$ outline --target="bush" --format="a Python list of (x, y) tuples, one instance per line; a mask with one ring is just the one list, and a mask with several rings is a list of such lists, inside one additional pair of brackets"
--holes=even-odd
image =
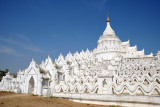
[(33, 94), (31, 95), (33, 96), (37, 96), (39, 95)]
[(4, 104), (4, 102), (1, 102), (0, 104)]

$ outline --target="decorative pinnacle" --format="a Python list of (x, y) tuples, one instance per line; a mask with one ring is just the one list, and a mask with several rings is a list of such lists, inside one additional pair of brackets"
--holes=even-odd
[(108, 13), (107, 16), (107, 20), (105, 21), (110, 22), (109, 15)]

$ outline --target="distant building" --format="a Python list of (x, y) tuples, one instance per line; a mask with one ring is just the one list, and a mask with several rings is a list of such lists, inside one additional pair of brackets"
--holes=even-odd
[(137, 46), (130, 47), (130, 41), (122, 42), (118, 37), (113, 30), (110, 25), (110, 20), (108, 16), (107, 21), (107, 26), (102, 36), (100, 36), (97, 46), (93, 51), (86, 50), (79, 53), (77, 52), (73, 54), (69, 52), (65, 58), (61, 53), (58, 58), (53, 61), (48, 55), (48, 58), (40, 64), (37, 64), (33, 59), (27, 69), (17, 72), (17, 78), (13, 78), (9, 73), (3, 78), (0, 84), (0, 90), (7, 91), (13, 91), (19, 93), (31, 93), (39, 95), (47, 96), (47, 97), (51, 96), (68, 98), (78, 102), (91, 103), (115, 105), (128, 106), (140, 106), (144, 105), (151, 106), (160, 106), (160, 51), (154, 57), (153, 54), (147, 55), (144, 54), (144, 49), (140, 51), (137, 51)]

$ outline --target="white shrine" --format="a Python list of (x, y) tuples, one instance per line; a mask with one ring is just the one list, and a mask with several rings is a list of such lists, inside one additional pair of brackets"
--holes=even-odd
[(12, 91), (18, 93), (28, 93), (50, 97), (60, 97), (67, 98), (74, 101), (85, 103), (103, 104), (109, 105), (132, 106), (143, 106), (141, 105), (150, 106), (160, 106), (160, 50), (154, 57), (152, 53), (149, 55), (145, 55), (143, 50), (137, 52), (137, 46), (131, 47), (129, 41), (123, 42), (116, 35), (114, 31), (111, 27), (109, 18), (107, 18), (107, 26), (105, 30), (98, 40), (97, 48), (92, 51), (87, 50), (85, 51), (82, 50), (80, 53), (77, 52), (71, 55), (70, 51), (65, 58), (61, 53), (58, 58), (53, 61), (48, 55), (48, 58), (40, 64), (37, 64), (33, 59), (30, 63), (29, 67), (17, 73), (17, 78), (13, 78), (9, 73), (4, 77), (0, 83), (0, 91)]

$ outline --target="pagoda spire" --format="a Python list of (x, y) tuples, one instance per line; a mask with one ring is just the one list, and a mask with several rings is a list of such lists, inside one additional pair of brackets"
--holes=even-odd
[(107, 25), (105, 31), (104, 30), (103, 35), (107, 35), (107, 34), (111, 35), (115, 35), (115, 33), (113, 29), (111, 28), (110, 23), (109, 15), (107, 13), (107, 21), (106, 19)]
[(110, 22), (109, 16), (109, 12), (107, 15), (107, 19), (106, 22)]

